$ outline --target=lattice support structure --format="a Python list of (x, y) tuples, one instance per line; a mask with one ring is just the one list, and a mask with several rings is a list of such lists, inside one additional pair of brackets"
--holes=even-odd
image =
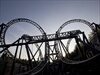
[[(58, 73), (62, 75), (68, 74), (68, 72), (70, 68), (66, 67), (69, 65), (73, 65), (85, 63), (90, 61), (98, 56), (100, 52), (100, 50), (96, 48), (94, 44), (89, 41), (85, 35), (85, 33), (80, 30), (76, 30), (64, 32), (61, 32), (62, 29), (69, 24), (72, 23), (78, 22), (83, 23), (89, 26), (93, 32), (97, 31), (96, 32), (98, 36), (99, 41), (100, 43), (100, 37), (98, 31), (100, 28), (100, 27), (98, 24), (92, 23), (92, 24), (89, 22), (85, 20), (80, 19), (76, 19), (70, 20), (66, 22), (62, 25), (60, 27), (55, 34), (46, 34), (46, 33), (42, 28), (41, 26), (40, 26), (35, 22), (31, 20), (23, 18), (19, 18), (12, 20), (6, 24), (1, 24), (0, 27), (0, 54), (4, 55), (5, 51), (6, 52), (10, 55), (10, 57), (6, 56), (7, 59), (10, 60), (10, 63), (6, 64), (5, 69), (4, 67), (5, 71), (7, 67), (10, 66), (9, 70), (8, 75), (36, 75), (34, 74), (40, 75), (44, 75), (44, 73), (48, 74), (48, 70), (52, 71), (51, 72), (50, 75), (58, 74)], [(7, 31), (9, 27), (18, 22), (26, 22), (31, 24), (35, 26), (41, 33), (41, 35), (35, 36), (30, 35), (26, 34), (24, 34), (17, 40), (11, 44), (6, 44), (5, 37)], [(69, 52), (68, 48), (70, 43), (72, 39), (74, 39), (76, 44), (76, 52), (77, 56), (73, 57), (72, 58), (72, 53)], [(27, 56), (27, 60), (22, 60), (21, 58), (23, 49), (25, 51), (26, 51)], [(10, 51), (10, 47), (11, 48), (14, 47), (15, 52), (13, 55)], [(69, 40), (66, 42), (62, 40), (64, 40)], [(60, 69), (62, 72), (59, 73)], [(34, 52), (33, 50), (32, 48), (34, 48)], [(67, 45), (64, 44), (67, 43)], [(74, 58), (78, 57), (77, 58), (77, 59)], [(96, 54), (95, 52), (96, 50)], [(5, 61), (7, 61), (6, 59)], [(54, 43), (51, 43), (52, 42)]]

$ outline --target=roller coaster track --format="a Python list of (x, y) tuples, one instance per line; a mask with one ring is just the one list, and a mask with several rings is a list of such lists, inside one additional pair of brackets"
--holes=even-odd
[[(36, 36), (32, 36), (24, 35), (16, 41), (14, 43), (10, 44), (6, 45), (8, 44), (4, 45), (1, 45), (0, 47), (6, 47), (4, 50), (0, 51), (0, 53), (6, 50), (8, 50), (6, 49), (12, 46), (15, 46), (29, 44), (42, 42), (46, 42), (56, 40), (66, 39), (71, 38), (76, 38), (78, 35), (84, 33), (79, 30), (75, 30), (73, 31), (63, 32), (58, 35), (59, 34), (50, 34), (45, 36), (48, 38), (43, 39), (44, 36), (42, 35)], [(30, 74), (31, 75), (36, 75), (34, 74), (38, 73), (46, 66), (47, 62), (48, 61), (42, 61), (40, 62), (42, 63), (38, 64), (39, 65), (34, 68), (24, 73), (18, 74), (19, 75), (26, 75)], [(88, 59), (81, 61), (75, 61), (67, 59), (64, 59), (64, 61), (63, 60), (63, 58), (61, 59), (63, 62), (68, 62), (66, 63), (69, 64), (78, 64), (83, 63), (89, 61), (98, 56), (99, 55), (96, 55)], [(16, 43), (21, 39), (25, 39), (28, 41), (25, 43)], [(79, 40), (82, 42), (80, 39)], [(87, 43), (86, 45), (88, 45)]]
[[(46, 65), (48, 61), (47, 60), (38, 61), (41, 62), (34, 68), (28, 71), (23, 73), (17, 74), (15, 75), (34, 75), (40, 72)], [(18, 41), (20, 40), (20, 38), (13, 43), (11, 44), (13, 45), (9, 45), (5, 46), (5, 49), (1, 51), (0, 52), (0, 53), (8, 49), (9, 47), (14, 46), (18, 45)], [(15, 44), (16, 45), (14, 45), (14, 44)]]
[[(40, 25), (39, 25), (35, 22), (31, 20), (24, 18), (18, 18), (14, 19), (10, 21), (6, 24), (2, 24), (1, 27), (2, 25), (2, 33), (0, 34), (1, 36), (0, 37), (1, 39), (0, 40), (2, 45), (6, 44), (5, 37), (7, 30), (14, 24), (20, 22), (25, 22), (30, 24), (34, 26), (40, 31), (42, 35), (43, 35), (47, 34), (45, 32)], [(13, 58), (13, 54), (8, 50), (7, 51)]]
[[(95, 59), (99, 57), (100, 57), (100, 53), (98, 54), (97, 54), (92, 57), (85, 60), (76, 61), (67, 59), (61, 58), (63, 59), (61, 59), (64, 63), (69, 64), (75, 65), (76, 64), (80, 64), (88, 62), (90, 62)], [(65, 61), (63, 61), (63, 60), (64, 60)]]
[[(3, 47), (6, 48), (1, 51), (0, 52), (1, 53), (6, 50), (10, 47), (13, 46), (24, 45), (29, 44), (42, 42), (46, 42), (56, 40), (58, 40), (65, 39), (78, 37), (76, 36), (83, 33), (79, 30), (75, 30), (73, 31), (63, 32), (59, 34), (50, 34), (45, 36), (48, 38), (43, 39), (44, 36), (42, 35), (36, 36), (32, 36), (24, 35), (16, 41), (15, 42), (11, 44), (1, 45), (0, 47)], [(44, 61), (40, 61), (42, 62), (39, 64), (37, 64), (39, 65), (34, 68), (24, 73), (18, 74), (19, 75), (24, 75), (29, 74), (33, 75), (41, 71), (46, 65), (48, 60)], [(17, 42), (21, 39), (24, 39), (28, 41), (25, 43), (21, 43)]]
[(38, 73), (43, 70), (43, 68), (47, 65), (47, 61), (41, 61), (40, 65), (39, 63), (38, 66), (34, 68), (29, 71), (23, 73), (17, 74), (15, 75), (34, 75)]
[[(95, 48), (95, 47), (92, 43), (88, 41), (87, 36), (86, 38), (85, 33), (79, 30), (68, 31), (66, 32), (61, 32), (62, 29), (66, 26), (71, 23), (78, 22), (83, 23), (89, 26), (94, 33), (96, 30), (95, 26), (96, 24), (94, 23), (91, 24), (91, 23), (85, 20), (80, 19), (76, 19), (70, 20), (66, 22), (62, 25), (60, 27), (55, 34), (46, 34), (44, 30), (43, 30), (41, 26), (40, 26), (35, 22), (31, 20), (23, 18), (19, 18), (12, 20), (6, 24), (2, 24), (3, 26), (4, 27), (0, 26), (1, 29), (0, 34), (1, 35), (0, 38), (0, 50), (1, 48), (0, 54), (3, 54), (1, 53), (6, 52), (11, 55), (13, 61), (10, 75), (33, 75), (37, 74), (43, 70), (50, 61), (50, 56), (56, 55), (58, 60), (60, 57), (60, 59), (63, 63), (75, 65), (73, 64), (80, 64), (84, 63), (89, 62), (99, 57), (100, 55), (100, 51), (100, 50)], [(7, 31), (10, 26), (18, 22), (26, 22), (31, 24), (37, 28), (41, 33), (41, 35), (33, 36), (26, 34), (24, 34), (17, 40), (11, 44), (6, 44), (5, 37)], [(85, 51), (84, 49), (83, 54), (81, 48), (80, 43), (88, 49), (87, 53), (88, 52), (89, 52), (93, 50), (98, 51), (99, 53), (97, 53), (97, 54), (85, 59), (79, 60), (72, 60), (68, 58), (70, 57), (65, 57), (70, 55), (68, 49), (70, 43), (72, 39), (75, 39), (77, 45), (79, 50), (82, 54), (80, 54), (82, 56), (84, 56)], [(17, 57), (16, 57), (18, 49), (19, 45), (20, 47), (25, 46), (28, 57), (29, 67), (30, 67), (32, 68), (24, 72), (17, 73), (15, 72), (16, 74), (12, 73), (14, 72), (14, 68), (16, 63), (16, 61), (15, 61)], [(36, 46), (37, 50), (33, 56), (31, 50), (28, 45), (30, 45), (33, 44)], [(53, 50), (51, 54), (50, 52), (50, 48), (51, 50), (49, 42), (53, 42), (52, 41), (57, 45), (53, 45), (56, 51), (56, 52), (53, 53)], [(43, 50), (40, 49), (43, 42), (45, 45), (45, 54), (43, 58), (43, 56), (41, 51)], [(37, 52), (40, 52), (40, 59), (42, 60), (39, 60), (35, 61), (35, 57), (35, 56)], [(11, 47), (16, 47), (15, 55), (12, 54), (9, 49)], [(35, 67), (31, 67), (32, 63), (33, 62), (40, 62)], [(61, 41), (63, 40), (66, 40), (67, 38), (67, 41), (68, 39), (66, 47), (64, 44), (65, 43)], [(65, 55), (64, 57), (62, 52), (59, 51), (63, 51), (65, 54)], [(22, 40), (23, 40), (25, 41), (23, 42), (18, 42)], [(31, 59), (30, 55), (32, 55), (32, 59)], [(98, 26), (97, 24), (98, 27), (99, 28), (100, 28), (99, 24)], [(23, 66), (26, 67), (26, 66), (27, 65)], [(81, 37), (79, 36), (82, 35)], [(34, 58), (34, 61), (31, 60), (33, 60)], [(40, 46), (39, 44), (40, 42)], [(84, 38), (81, 38), (82, 37)]]
[[(100, 25), (95, 23), (91, 23), (85, 20), (81, 19), (73, 19), (71, 20), (70, 20), (66, 22), (60, 26), (56, 33), (61, 33), (61, 30), (66, 26), (72, 23), (76, 23), (77, 22), (82, 23), (88, 26), (89, 26), (92, 31), (93, 32), (97, 31), (97, 27), (98, 28), (100, 29)], [(80, 62), (76, 61), (78, 62), (75, 61), (75, 62), (71, 60), (67, 59), (65, 59), (61, 58), (61, 60), (65, 63), (69, 64), (68, 62), (70, 62), (70, 64), (75, 64), (77, 63), (77, 64), (82, 62), (79, 61)], [(66, 49), (68, 50), (70, 43), (72, 40), (72, 38), (70, 38), (67, 43)], [(84, 41), (79, 40), (82, 42)], [(100, 39), (99, 39), (99, 43), (100, 41)], [(98, 35), (98, 33), (96, 34)], [(90, 59), (89, 57), (88, 59)], [(81, 61), (83, 62), (85, 61)], [(100, 38), (99, 37), (97, 38)], [(84, 44), (85, 44), (85, 43), (84, 42)], [(87, 46), (87, 45), (86, 44), (86, 46)], [(93, 49), (94, 49), (94, 48), (93, 47)], [(66, 60), (67, 60), (67, 61), (66, 62)]]
[[(29, 40), (25, 43), (20, 43), (16, 44), (15, 42), (12, 44), (0, 45), (0, 47), (6, 47), (13, 46), (22, 45), (29, 44), (42, 42), (46, 42), (56, 40), (64, 39), (73, 38), (77, 36), (78, 34), (82, 34), (83, 33), (79, 30), (72, 30), (74, 31), (63, 32), (59, 34), (52, 34), (46, 35), (47, 38), (44, 39), (45, 36), (42, 35), (36, 36), (29, 36), (25, 34), (20, 38), (18, 39), (24, 39)], [(0, 52), (0, 53), (4, 51), (5, 50), (1, 51)]]

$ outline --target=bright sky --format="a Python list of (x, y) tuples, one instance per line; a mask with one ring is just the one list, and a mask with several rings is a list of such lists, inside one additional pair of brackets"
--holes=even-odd
[[(92, 23), (92, 22), (99, 23), (100, 25), (100, 0), (0, 0), (0, 24), (2, 23), (6, 23), (13, 19), (18, 18), (27, 18), (32, 20), (39, 24), (45, 31), (45, 32), (50, 33), (55, 33), (62, 24), (67, 21), (73, 19), (84, 19)], [(33, 34), (33, 35), (37, 34), (38, 34), (38, 29), (36, 33), (36, 29), (32, 29), (31, 26), (29, 28), (25, 23), (25, 26), (18, 26), (18, 24), (17, 23), (14, 27), (10, 28), (9, 29), (6, 35), (7, 35), (6, 40), (11, 41), (14, 37), (16, 38), (18, 37), (16, 37), (19, 32), (23, 32)], [(77, 27), (81, 28), (85, 26), (83, 25), (81, 25)], [(87, 33), (88, 29), (86, 26), (86, 31)], [(74, 27), (71, 28), (74, 29)], [(66, 29), (65, 29), (66, 31), (68, 30)], [(70, 27), (69, 30), (71, 29)], [(34, 34), (33, 33), (34, 31)]]

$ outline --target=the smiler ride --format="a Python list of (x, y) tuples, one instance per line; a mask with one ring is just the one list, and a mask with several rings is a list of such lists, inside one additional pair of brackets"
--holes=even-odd
[[(60, 27), (56, 32), (55, 34), (46, 34), (42, 27), (35, 22), (31, 20), (24, 18), (18, 18), (10, 21), (6, 24), (2, 23), (0, 26), (0, 54), (1, 56), (0, 61), (0, 65), (4, 65), (0, 71), (1, 74), (4, 75), (42, 75), (46, 74), (47, 70), (51, 70), (51, 73), (47, 74), (50, 75), (57, 74), (58, 71), (62, 69), (63, 74), (59, 72), (59, 75), (70, 75), (69, 73), (74, 71), (71, 70), (72, 65), (73, 66), (75, 66), (80, 65), (80, 67), (84, 67), (82, 65), (87, 66), (84, 64), (90, 64), (98, 62), (99, 64), (100, 58), (99, 60), (100, 54), (100, 34), (99, 29), (100, 31), (100, 26), (99, 24), (91, 23), (85, 20), (81, 19), (73, 19), (66, 22), (62, 25)], [(24, 34), (18, 38), (15, 42), (8, 44), (6, 42), (5, 37), (8, 29), (13, 25), (19, 22), (23, 22), (28, 23), (32, 25), (38, 29), (40, 31), (41, 35), (37, 35), (35, 36), (27, 34)], [(95, 43), (91, 42), (86, 36), (84, 32), (85, 31), (78, 30), (74, 30), (63, 32), (60, 31), (66, 26), (72, 23), (79, 23), (77, 22), (87, 25), (95, 34), (97, 42)], [(69, 48), (70, 44), (73, 39), (75, 40), (76, 48), (76, 54), (73, 50), (72, 54), (70, 51), (69, 53)], [(21, 58), (22, 53), (23, 55), (23, 49), (25, 53), (26, 51), (27, 57), (27, 59), (25, 60)], [(11, 49), (13, 49), (14, 53), (11, 52)], [(73, 52), (75, 56), (72, 56)], [(70, 65), (71, 67), (67, 67)], [(66, 66), (63, 65), (68, 65)], [(77, 68), (79, 68), (78, 66)], [(70, 69), (71, 71), (69, 71)], [(95, 61), (97, 62), (94, 62)], [(57, 66), (54, 66), (55, 65)], [(53, 71), (54, 70), (56, 71)]]

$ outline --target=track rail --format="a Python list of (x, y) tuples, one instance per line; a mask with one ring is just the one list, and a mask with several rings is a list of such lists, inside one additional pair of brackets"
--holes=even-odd
[(47, 63), (47, 61), (42, 61), (40, 62), (42, 63), (38, 64), (39, 65), (34, 68), (28, 71), (23, 73), (17, 74), (15, 75), (34, 75), (38, 73), (43, 70), (44, 66), (45, 67)]
[[(90, 27), (93, 32), (97, 31), (95, 30), (99, 28), (100, 30), (100, 25), (93, 23), (92, 24), (89, 22), (85, 20), (81, 19), (73, 19), (66, 22), (62, 25), (60, 27), (55, 34), (46, 34), (45, 32), (40, 25), (39, 25), (35, 22), (31, 20), (24, 18), (16, 18), (18, 19), (14, 19), (10, 21), (6, 24), (2, 24), (0, 27), (1, 28), (0, 35), (1, 35), (0, 38), (0, 49), (3, 49), (0, 52), (1, 53), (6, 52), (10, 54), (11, 55), (12, 55), (13, 64), (11, 70), (12, 71), (10, 75), (13, 75), (16, 70), (13, 69), (17, 66), (16, 65), (17, 52), (20, 47), (20, 50), (23, 45), (24, 45), (26, 49), (25, 49), (27, 53), (28, 61), (27, 61), (29, 66), (25, 67), (28, 65), (23, 66), (28, 69), (28, 67), (29, 67), (29, 70), (25, 71), (26, 72), (21, 72), (19, 73), (15, 72), (16, 74), (14, 75), (33, 75), (37, 74), (43, 70), (48, 63), (49, 61), (50, 63), (50, 58), (52, 59), (55, 55), (57, 56), (55, 60), (60, 59), (63, 63), (75, 65), (76, 64), (80, 64), (84, 63), (89, 62), (99, 57), (100, 57), (100, 54), (98, 54), (98, 53), (94, 55), (89, 58), (84, 59), (80, 60), (70, 60), (68, 57), (70, 55), (68, 51), (68, 48), (70, 43), (73, 38), (74, 38), (76, 42), (76, 46), (77, 45), (81, 56), (82, 56), (86, 55), (84, 53), (87, 52), (94, 50), (99, 52), (100, 53), (100, 50), (96, 49), (94, 45), (89, 42), (84, 33), (79, 30), (68, 31), (66, 32), (61, 32), (62, 29), (69, 24), (77, 22), (85, 24)], [(10, 26), (16, 23), (18, 23), (19, 22), (24, 22), (29, 23), (36, 27), (41, 33), (41, 35), (33, 36), (27, 35), (29, 34), (24, 34), (17, 40), (11, 44), (6, 44), (5, 37), (7, 31)], [(36, 51), (33, 55), (32, 54), (32, 52), (29, 45), (30, 45), (33, 44), (35, 45), (37, 50)], [(11, 48), (12, 46), (16, 48), (14, 58), (11, 52), (9, 50), (10, 46)], [(35, 61), (35, 56), (37, 52), (40, 52), (40, 60), (36, 60)], [(45, 55), (43, 56), (41, 51), (43, 50), (40, 49), (42, 45), (46, 45), (43, 47), (45, 47), (44, 49), (45, 51)], [(32, 64), (32, 62), (36, 62), (37, 61), (39, 62), (37, 66), (31, 66)], [(81, 49), (80, 43), (81, 44), (85, 47), (84, 48), (88, 49), (88, 51), (84, 51), (86, 50)], [(66, 47), (63, 41), (64, 39), (64, 42), (67, 38), (68, 39)], [(51, 40), (52, 41), (55, 43), (52, 45), (50, 45)], [(23, 42), (18, 42), (22, 40), (23, 40), (25, 41)], [(64, 52), (67, 57), (64, 56), (63, 55)], [(82, 35), (81, 37), (83, 38), (80, 38), (80, 36), (81, 34)], [(63, 51), (62, 55), (61, 52), (59, 51)], [(31, 54), (33, 56), (31, 59)], [(21, 54), (22, 53), (18, 54), (21, 55)], [(20, 63), (19, 63), (20, 65), (22, 64)], [(50, 52), (51, 49), (51, 54)], [(34, 61), (31, 60), (33, 60), (34, 58)], [(99, 27), (97, 28), (95, 27)], [(83, 52), (81, 51), (83, 50)], [(99, 40), (100, 42), (100, 39)], [(54, 51), (55, 50), (57, 51)], [(50, 57), (51, 56), (53, 57)]]

